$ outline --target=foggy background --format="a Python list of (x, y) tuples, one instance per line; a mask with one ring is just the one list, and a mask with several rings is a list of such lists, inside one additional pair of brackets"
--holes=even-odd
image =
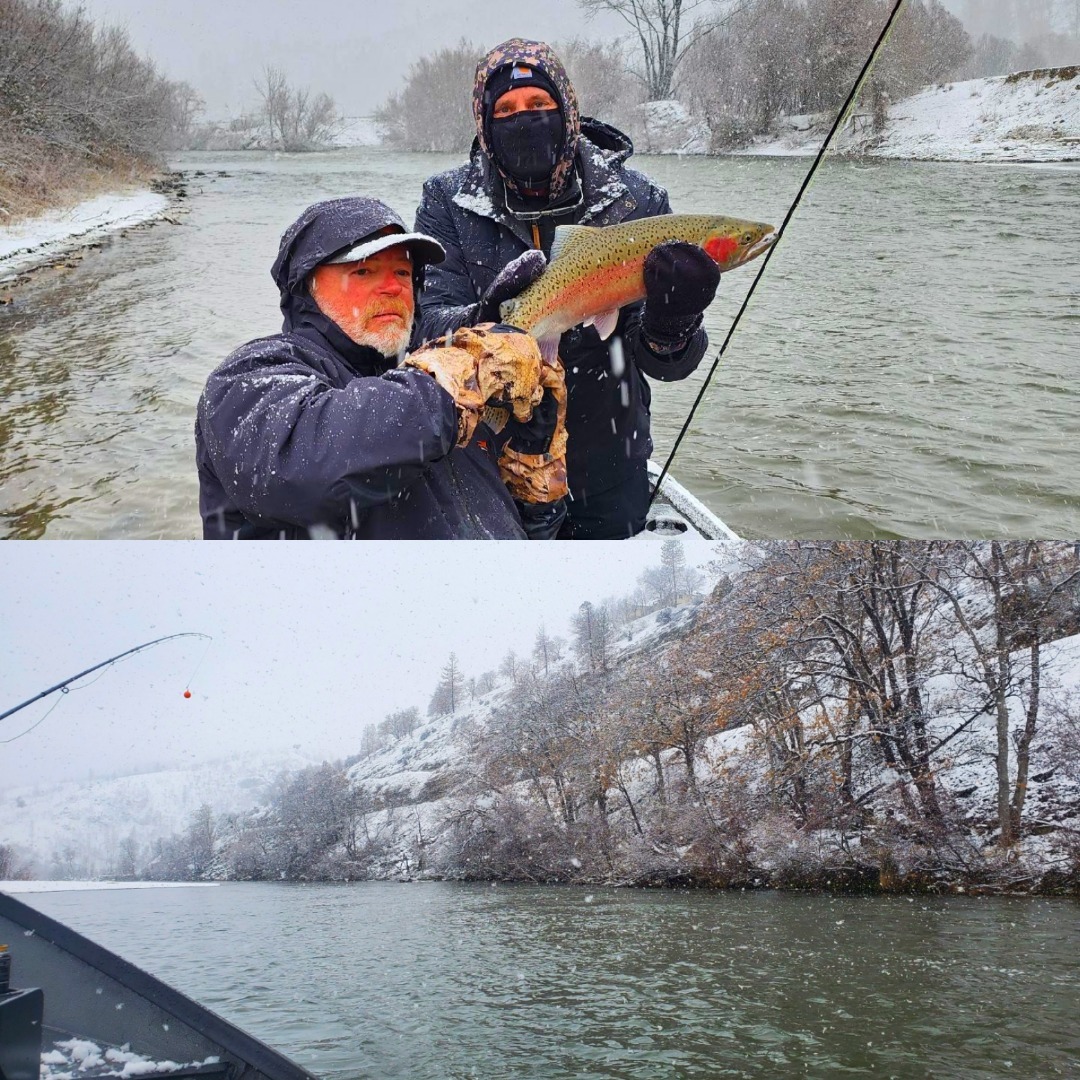
[(345, 115), (368, 115), (399, 85), (408, 66), (422, 55), (467, 37), (490, 47), (511, 36), (564, 40), (574, 36), (615, 36), (627, 28), (616, 16), (598, 17), (587, 24), (574, 0), (546, 0), (542, 3), (490, 0), (401, 0), (386, 4), (368, 0), (343, 4), (326, 0), (309, 0), (302, 11), (293, 0), (193, 0), (186, 4), (151, 4), (141, 0), (91, 0), (85, 6), (94, 19), (125, 25), (135, 46), (149, 54), (168, 77), (189, 81), (205, 99), (208, 118), (238, 113), (258, 101), (252, 82), (266, 63), (282, 68), (291, 80), (330, 93)]
[[(164, 643), (81, 680), (39, 727), (10, 743), (47, 713), (55, 694), (0, 722), (0, 786), (19, 786), (164, 765), (186, 764), (247, 750), (270, 750), (298, 744), (329, 757), (342, 757), (359, 750), (361, 730), (394, 710), (417, 705), (423, 716), (443, 665), (453, 650), (466, 677), (497, 668), (509, 649), (528, 657), (541, 621), (550, 634), (569, 638), (569, 620), (583, 601), (630, 594), (643, 570), (660, 562), (660, 540), (651, 534), (631, 543), (575, 544), (571, 560), (562, 544), (466, 543), (205, 545), (176, 542), (85, 544), (7, 544), (0, 564), (0, 590), (4, 612), (0, 637), (0, 712), (118, 652), (167, 634), (190, 630), (213, 636), (211, 645), (195, 637)], [(692, 536), (683, 543), (688, 563), (701, 566), (715, 558), (716, 546)], [(190, 681), (192, 699), (181, 696)]]
[[(206, 118), (216, 119), (241, 112), (258, 101), (252, 81), (267, 64), (281, 68), (292, 81), (329, 93), (345, 115), (368, 115), (399, 87), (409, 66), (421, 56), (465, 38), (488, 48), (511, 36), (563, 41), (578, 37), (602, 40), (622, 36), (628, 28), (617, 16), (605, 13), (587, 21), (574, 0), (547, 0), (543, 3), (503, 0), (409, 0), (386, 4), (365, 0), (350, 5), (312, 0), (301, 11), (292, 0), (192, 0), (185, 4), (148, 3), (144, 0), (88, 0), (85, 7), (94, 20), (123, 25), (128, 31), (134, 46), (148, 54), (167, 77), (189, 82), (206, 101)], [(945, 8), (965, 18), (972, 33), (1022, 34), (1026, 8), (1021, 0), (946, 0)]]

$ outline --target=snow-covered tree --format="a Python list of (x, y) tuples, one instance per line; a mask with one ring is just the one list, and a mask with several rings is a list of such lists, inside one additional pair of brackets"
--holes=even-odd
[(461, 704), (465, 690), (465, 679), (455, 653), (451, 653), (441, 672), (440, 679), (429, 703), (428, 716), (454, 714)]

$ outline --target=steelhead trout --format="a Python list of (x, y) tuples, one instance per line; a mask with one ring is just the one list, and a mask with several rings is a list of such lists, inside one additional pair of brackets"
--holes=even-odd
[(643, 264), (648, 251), (662, 242), (678, 240), (700, 245), (723, 272), (739, 267), (769, 249), (777, 235), (772, 225), (719, 216), (674, 214), (646, 218), (603, 227), (572, 225), (556, 227), (549, 263), (542, 275), (517, 297), (500, 305), (501, 321), (530, 333), (540, 344), (545, 360), (554, 361), (560, 335), (576, 325), (594, 326), (602, 340), (614, 331), (620, 307), (645, 299)]

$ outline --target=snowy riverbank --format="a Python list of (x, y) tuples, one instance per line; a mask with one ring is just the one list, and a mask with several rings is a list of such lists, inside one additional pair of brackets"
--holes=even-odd
[[(842, 153), (894, 159), (972, 162), (1060, 162), (1080, 160), (1080, 68), (1060, 68), (933, 86), (890, 107), (885, 131), (875, 134), (858, 124), (840, 135), (836, 149)], [(815, 155), (826, 132), (821, 126), (789, 122), (787, 132), (760, 142), (738, 153), (767, 156)]]
[(148, 189), (134, 189), (97, 196), (68, 208), (55, 210), (11, 225), (0, 227), (0, 283), (17, 275), (99, 241), (113, 233), (161, 218), (168, 212), (171, 204), (168, 196)]
[(154, 882), (134, 881), (18, 880), (0, 881), (0, 891), (13, 895), (81, 891), (126, 890), (139, 889), (205, 887), (216, 887), (218, 882)]

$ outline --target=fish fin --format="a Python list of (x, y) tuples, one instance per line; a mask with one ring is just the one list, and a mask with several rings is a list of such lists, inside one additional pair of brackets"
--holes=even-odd
[(537, 339), (541, 354), (545, 362), (550, 366), (555, 366), (558, 361), (558, 353), (560, 336), (556, 336)]
[(587, 326), (593, 326), (602, 341), (610, 337), (616, 326), (619, 316), (619, 308), (599, 313), (588, 318), (582, 325)]
[(561, 256), (583, 244), (588, 244), (592, 242), (592, 235), (598, 231), (597, 227), (577, 225), (556, 226), (548, 262), (551, 263)]

